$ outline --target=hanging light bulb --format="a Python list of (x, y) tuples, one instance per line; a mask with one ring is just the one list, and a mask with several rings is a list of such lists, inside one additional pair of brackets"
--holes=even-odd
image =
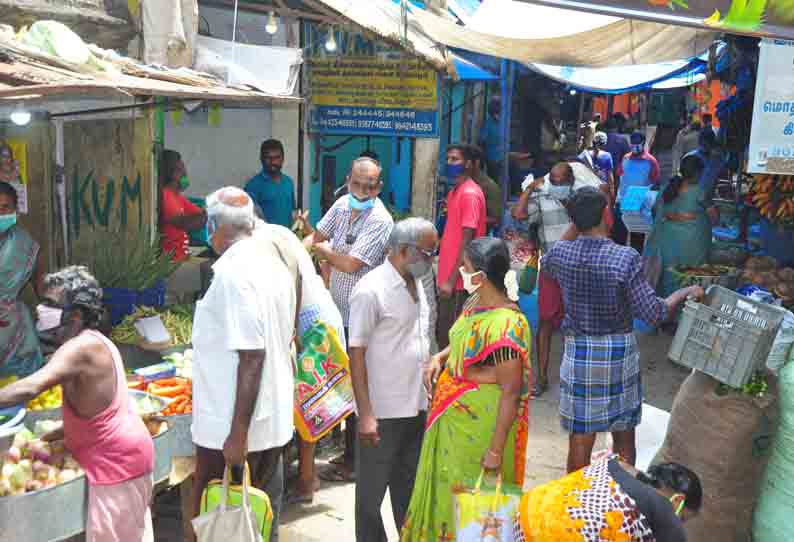
[(271, 35), (277, 34), (278, 28), (278, 23), (275, 14), (272, 10), (268, 16), (267, 22), (265, 28), (266, 32)]
[(333, 25), (329, 31), (325, 46), (326, 51), (331, 52), (335, 52), (337, 48), (337, 43), (335, 37), (335, 33)]
[(31, 112), (24, 108), (23, 104), (18, 104), (15, 108), (10, 115), (10, 119), (13, 124), (20, 126), (24, 126), (28, 124), (31, 120)]

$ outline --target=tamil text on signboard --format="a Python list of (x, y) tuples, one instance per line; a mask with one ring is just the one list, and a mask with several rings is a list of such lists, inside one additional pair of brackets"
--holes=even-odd
[[(397, 52), (382, 52), (374, 48), (352, 48), (340, 47), (337, 55), (311, 55), (308, 61), (311, 109), (310, 118), (310, 129), (315, 132), (394, 136), (438, 137), (438, 82), (436, 72), (417, 59)], [(350, 40), (339, 40), (343, 45)]]
[(759, 64), (754, 101), (748, 165), (748, 172), (757, 173), (794, 174), (794, 41), (765, 39), (762, 43), (759, 58)]

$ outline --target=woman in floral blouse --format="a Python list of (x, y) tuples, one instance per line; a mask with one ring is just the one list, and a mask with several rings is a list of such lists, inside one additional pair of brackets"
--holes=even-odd
[(537, 487), (524, 495), (521, 501), (516, 526), (516, 541), (525, 542), (687, 542), (683, 523), (698, 513), (702, 502), (702, 487), (696, 474), (679, 464), (669, 463), (653, 466), (647, 474), (638, 471), (615, 456), (611, 455), (563, 478)]

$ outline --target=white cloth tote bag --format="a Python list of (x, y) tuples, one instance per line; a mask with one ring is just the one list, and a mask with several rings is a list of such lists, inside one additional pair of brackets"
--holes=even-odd
[(247, 475), (243, 475), (242, 492), (242, 507), (227, 506), (229, 487), (230, 468), (226, 465), (223, 478), (223, 493), (220, 505), (212, 511), (201, 515), (192, 520), (192, 524), (197, 537), (197, 542), (262, 542), (262, 537), (256, 527), (257, 523), (254, 513), (250, 508), (248, 491), (250, 482)]

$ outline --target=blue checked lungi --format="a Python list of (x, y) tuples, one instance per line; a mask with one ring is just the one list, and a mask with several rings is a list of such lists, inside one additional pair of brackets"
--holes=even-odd
[(561, 370), (560, 401), (561, 426), (568, 432), (577, 433), (618, 432), (632, 429), (640, 424), (643, 395), (641, 382), (640, 355), (636, 339), (632, 333), (602, 336), (566, 336)]

